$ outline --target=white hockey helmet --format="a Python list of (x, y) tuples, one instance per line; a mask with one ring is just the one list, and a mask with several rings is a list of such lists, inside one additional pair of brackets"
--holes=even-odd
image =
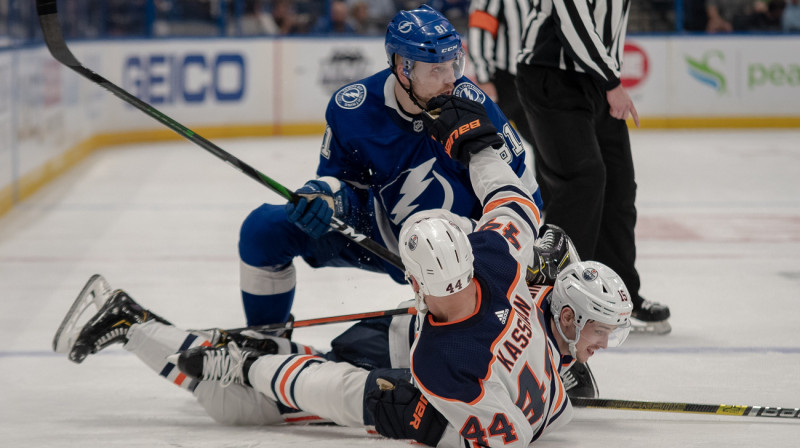
[[(570, 351), (574, 352), (574, 346), (580, 337), (580, 333), (587, 321), (592, 320), (617, 327), (609, 336), (608, 347), (616, 347), (623, 343), (630, 330), (630, 318), (633, 307), (627, 288), (621, 278), (610, 268), (596, 261), (584, 261), (570, 264), (559, 273), (550, 298), (550, 306), (559, 333), (570, 345)], [(574, 341), (566, 338), (560, 326), (559, 317), (564, 307), (569, 307), (574, 311), (577, 334)]]
[[(399, 251), (407, 276), (411, 276), (419, 283), (421, 294), (436, 296), (449, 296), (467, 287), (473, 275), (473, 259), (472, 248), (465, 232), (451, 220), (435, 217), (426, 217), (421, 219), (410, 219), (403, 225), (399, 237)], [(421, 297), (418, 297), (418, 308), (421, 308)]]

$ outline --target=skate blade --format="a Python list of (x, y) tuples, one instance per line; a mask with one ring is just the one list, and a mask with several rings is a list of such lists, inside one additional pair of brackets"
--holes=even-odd
[(665, 335), (670, 333), (672, 329), (671, 326), (667, 320), (655, 322), (647, 322), (639, 320), (635, 318), (631, 318), (631, 333), (642, 334)]
[[(66, 354), (70, 352), (80, 331), (85, 323), (102, 307), (110, 296), (111, 292), (111, 288), (108, 282), (99, 274), (94, 274), (87, 282), (70, 308), (60, 325), (54, 337), (52, 345), (54, 352)], [(96, 308), (89, 313), (85, 312), (92, 304)]]

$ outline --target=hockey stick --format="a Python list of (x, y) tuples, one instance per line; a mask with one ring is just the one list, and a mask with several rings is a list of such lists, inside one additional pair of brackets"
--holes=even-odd
[(413, 315), (417, 314), (416, 308), (412, 307), (400, 308), (380, 311), (343, 315), (303, 320), (293, 321), (256, 326), (246, 327), (231, 329), (226, 329), (227, 332), (239, 332), (247, 330), (260, 331), (265, 331), (289, 329), (320, 325), (378, 318), (396, 315)]
[(662, 402), (585, 398), (569, 398), (573, 405), (579, 407), (662, 412), (684, 413), (752, 417), (794, 418), (800, 423), (800, 408), (767, 407), (744, 405), (724, 405), (684, 403), (672, 402)]
[[(56, 0), (36, 0), (38, 17), (45, 42), (50, 52), (57, 61), (70, 68), (82, 76), (99, 85), (118, 97), (219, 158), (235, 168), (293, 203), (297, 202), (299, 196), (272, 179), (171, 118), (153, 107), (84, 66), (79, 62), (66, 45), (58, 18)], [(401, 258), (365, 235), (361, 234), (335, 216), (331, 220), (330, 227), (361, 246), (382, 258), (400, 270), (404, 270)]]

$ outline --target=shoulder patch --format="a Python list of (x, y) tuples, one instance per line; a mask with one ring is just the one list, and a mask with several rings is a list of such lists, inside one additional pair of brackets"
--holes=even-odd
[(464, 82), (455, 87), (453, 95), (464, 98), (483, 104), (487, 96), (478, 88), (472, 84), (468, 82)]
[(336, 93), (335, 98), (336, 104), (345, 109), (354, 109), (360, 106), (366, 98), (367, 88), (362, 84), (359, 83), (346, 86), (341, 89)]

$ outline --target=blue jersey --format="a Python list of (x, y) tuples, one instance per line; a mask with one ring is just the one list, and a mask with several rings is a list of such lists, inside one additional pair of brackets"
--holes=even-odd
[[(442, 145), (434, 140), (424, 127), (420, 116), (409, 115), (400, 108), (394, 94), (396, 79), (387, 69), (374, 75), (343, 87), (335, 94), (329, 103), (326, 114), (327, 127), (324, 136), (317, 175), (335, 177), (345, 182), (357, 192), (359, 208), (351, 214), (368, 214), (370, 229), (361, 228), (365, 221), (359, 220), (359, 229), (393, 250), (397, 248), (397, 236), (404, 221), (414, 212), (439, 208), (447, 209), (459, 215), (477, 219), (481, 217), (481, 206), (471, 186), (467, 169), (447, 155)], [(531, 169), (526, 169), (524, 161), (524, 148), (518, 136), (496, 104), (467, 78), (463, 77), (456, 82), (453, 94), (483, 103), (492, 122), (504, 138), (505, 146), (496, 151), (508, 164), (534, 196), (538, 198), (538, 188)]]

